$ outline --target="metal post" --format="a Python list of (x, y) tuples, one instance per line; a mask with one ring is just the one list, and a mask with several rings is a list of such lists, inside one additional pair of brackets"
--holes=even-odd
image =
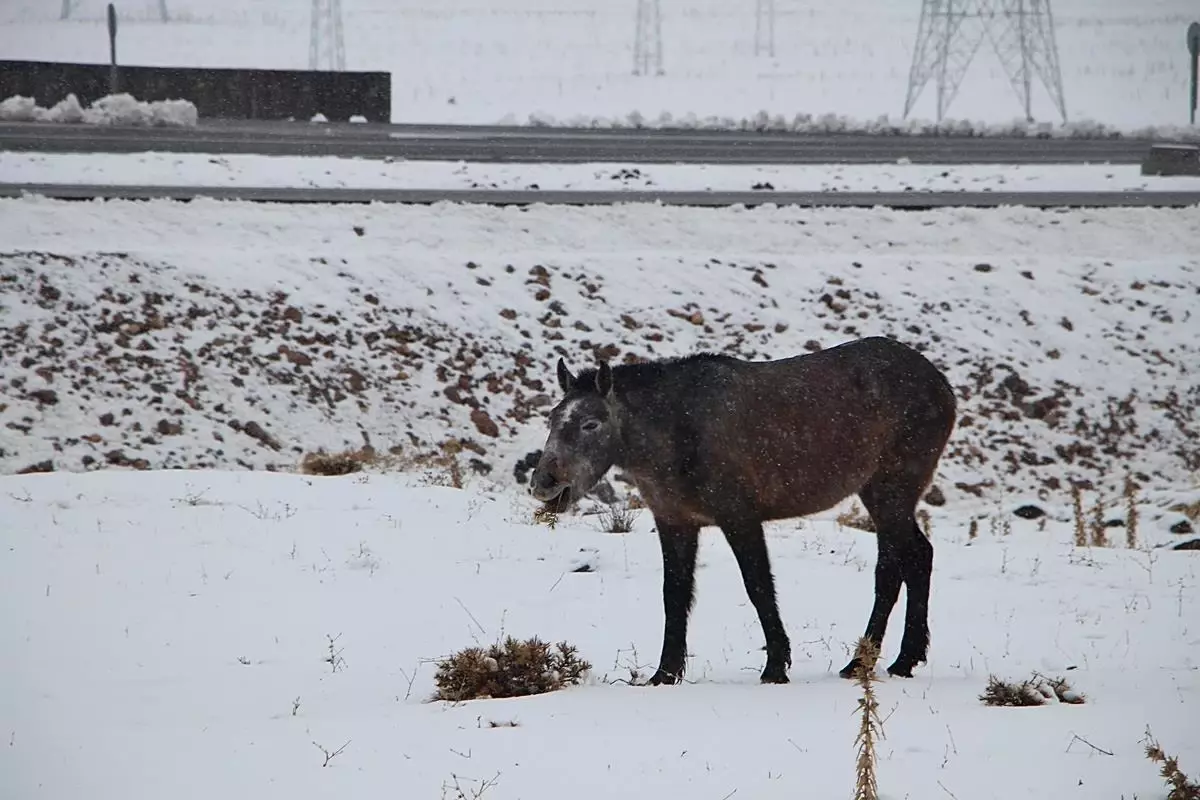
[(115, 7), (111, 2), (107, 7), (107, 22), (110, 44), (110, 66), (109, 89), (111, 95), (119, 92), (119, 72), (118, 68), (116, 39), (117, 35), (117, 17)]
[(1200, 22), (1194, 22), (1189, 25), (1187, 37), (1190, 60), (1190, 102), (1189, 123), (1195, 126), (1198, 101), (1198, 93), (1200, 89), (1198, 85), (1198, 72), (1200, 72)]

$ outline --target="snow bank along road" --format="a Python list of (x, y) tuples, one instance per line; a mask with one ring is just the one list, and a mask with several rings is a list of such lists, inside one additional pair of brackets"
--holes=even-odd
[(0, 197), (11, 198), (33, 195), (56, 199), (191, 200), (198, 198), (289, 203), (397, 203), (426, 205), (447, 202), (503, 206), (554, 205), (594, 206), (627, 203), (654, 203), (677, 206), (716, 207), (775, 205), (780, 206), (864, 208), (880, 207), (911, 210), (953, 207), (966, 208), (991, 208), (1013, 206), (1035, 208), (1200, 207), (1200, 191), (1164, 191), (1146, 192), (1104, 191), (964, 192), (959, 191), (893, 192), (650, 191), (558, 191), (474, 189), (390, 189), (193, 186), (122, 186), (83, 184), (0, 184)]
[(206, 120), (190, 129), (155, 129), (32, 123), (0, 123), (0, 150), (51, 152), (92, 152), (123, 153), (151, 151), (278, 155), (331, 155), (360, 158), (492, 162), (584, 163), (595, 162), (727, 164), (886, 163), (907, 159), (915, 163), (1099, 163), (1138, 164), (1149, 150), (1150, 141), (1134, 139), (1063, 139), (829, 135), (726, 131), (492, 127)]

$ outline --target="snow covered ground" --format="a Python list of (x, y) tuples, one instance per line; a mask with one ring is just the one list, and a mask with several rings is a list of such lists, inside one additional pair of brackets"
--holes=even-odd
[(57, 154), (0, 152), (0, 182), (12, 183), (270, 187), (462, 189), (523, 189), (595, 191), (631, 190), (690, 191), (745, 191), (750, 190), (880, 192), (919, 191), (1147, 191), (1200, 189), (1200, 178), (1144, 177), (1137, 165), (785, 165), (781, 166), (587, 163), (583, 164), (496, 164), (461, 162), (401, 161), (316, 157), (147, 153), (143, 154)]
[(958, 388), (962, 417), (936, 481), (953, 507), (1006, 506), (1029, 498), (1069, 511), (1068, 479), (1086, 480), (1113, 494), (1131, 469), (1148, 491), (1171, 492), (1188, 485), (1197, 471), (1198, 344), (1195, 299), (1200, 288), (1200, 209), (1124, 209), (1064, 211), (948, 209), (930, 212), (778, 208), (702, 209), (656, 207), (295, 206), (216, 202), (59, 202), (36, 198), (0, 201), (0, 387), (0, 472), (46, 466), (69, 471), (113, 466), (293, 469), (304, 452), (371, 445), (411, 456), (452, 440), (465, 443), (464, 468), (507, 482), (520, 458), (542, 445), (545, 412), (554, 398), (553, 364), (562, 353), (575, 365), (717, 350), (755, 358), (786, 356), (868, 335), (892, 335), (923, 349)]
[[(661, 634), (661, 559), (646, 514), (628, 536), (601, 533), (594, 518), (565, 517), (554, 531), (530, 523), (531, 504), (520, 492), (475, 486), (459, 490), (377, 475), (328, 478), (216, 471), (139, 473), (102, 472), (0, 478), (0, 652), (0, 795), (13, 798), (311, 798), (380, 796), (508, 800), (692, 797), (831, 800), (850, 796), (854, 772), (857, 687), (835, 676), (871, 608), (874, 537), (827, 521), (771, 525), (769, 537), (781, 608), (795, 648), (790, 685), (760, 686), (761, 635), (730, 552), (715, 530), (703, 534), (689, 649), (689, 683), (678, 687), (633, 687), (616, 682), (655, 666)], [(1064, 797), (1166, 797), (1156, 766), (1142, 756), (1146, 726), (1193, 776), (1200, 770), (1200, 745), (1195, 736), (1200, 680), (1196, 554), (1166, 550), (1072, 547), (1069, 525), (1012, 519), (1008, 532), (984, 525), (970, 542), (962, 519), (935, 509), (931, 660), (912, 680), (881, 678), (877, 688), (886, 737), (877, 748), (882, 797), (1059, 800)], [(585, 685), (533, 698), (433, 703), (432, 659), (507, 635), (574, 642), (594, 667)], [(984, 707), (978, 699), (990, 674), (1019, 681), (1035, 671), (1066, 678), (1087, 702), (1020, 709)], [(903, 614), (897, 609), (884, 654), (895, 654)], [(328, 661), (330, 636), (339, 652), (336, 672)]]
[[(775, 56), (754, 55), (755, 3), (718, 0), (661, 0), (664, 76), (633, 76), (634, 3), (581, 0), (343, 0), (347, 67), (356, 70), (387, 70), (393, 75), (392, 120), (422, 122), (627, 122), (641, 117), (653, 124), (666, 112), (676, 121), (731, 125), (765, 114), (792, 123), (797, 115), (834, 115), (834, 123), (869, 129), (884, 115), (899, 123), (920, 10), (919, 0), (776, 0)], [(1073, 122), (1090, 120), (1124, 129), (1187, 123), (1188, 73), (1184, 33), (1197, 14), (1191, 0), (1146, 0), (1135, 7), (1125, 0), (1055, 0), (1054, 9), (1068, 115)], [(120, 55), (126, 64), (308, 68), (309, 4), (253, 0), (167, 0), (173, 21), (161, 23), (156, 0), (120, 3)], [(105, 0), (78, 0), (71, 21), (58, 22), (61, 3), (44, 0), (6, 0), (0, 6), (0, 51), (8, 58), (106, 62)], [(984, 42), (948, 114), (976, 131), (1008, 126), (1024, 113), (990, 46)], [(1058, 122), (1046, 92), (1038, 85), (1033, 110), (1037, 121)], [(934, 118), (934, 86), (927, 87), (913, 114), (918, 119)]]

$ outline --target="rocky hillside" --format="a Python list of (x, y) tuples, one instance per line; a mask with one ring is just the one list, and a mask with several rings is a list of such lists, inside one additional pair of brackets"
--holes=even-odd
[[(950, 501), (994, 502), (1003, 492), (1060, 497), (1070, 479), (1114, 489), (1130, 470), (1144, 486), (1178, 487), (1200, 469), (1197, 254), (1180, 252), (1169, 236), (1200, 241), (1196, 212), (847, 212), (794, 210), (536, 209), (267, 208), (234, 204), (91, 204), (90, 208), (36, 201), (7, 201), (2, 213), (27, 223), (29, 246), (0, 254), (0, 471), (226, 467), (293, 470), (307, 451), (362, 447), (410, 458), (455, 441), (465, 468), (506, 481), (544, 434), (543, 414), (556, 399), (552, 364), (562, 354), (576, 367), (603, 358), (621, 362), (709, 349), (762, 359), (818, 349), (860, 336), (885, 333), (917, 346), (947, 372), (960, 395), (960, 420), (937, 484)], [(126, 251), (88, 243), (87, 231), (110, 228), (129, 235)], [(1168, 234), (1156, 250), (1141, 238), (1151, 220)], [(52, 217), (65, 225), (70, 237), (48, 231)]]

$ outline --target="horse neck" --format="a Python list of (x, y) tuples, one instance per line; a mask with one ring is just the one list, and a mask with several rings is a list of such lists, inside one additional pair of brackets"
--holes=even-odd
[(652, 469), (656, 461), (654, 454), (656, 443), (661, 437), (654, 434), (662, 427), (655, 422), (653, 410), (648, 404), (654, 395), (653, 389), (638, 389), (618, 393), (614, 401), (619, 428), (619, 445), (613, 465), (625, 471), (637, 472)]

